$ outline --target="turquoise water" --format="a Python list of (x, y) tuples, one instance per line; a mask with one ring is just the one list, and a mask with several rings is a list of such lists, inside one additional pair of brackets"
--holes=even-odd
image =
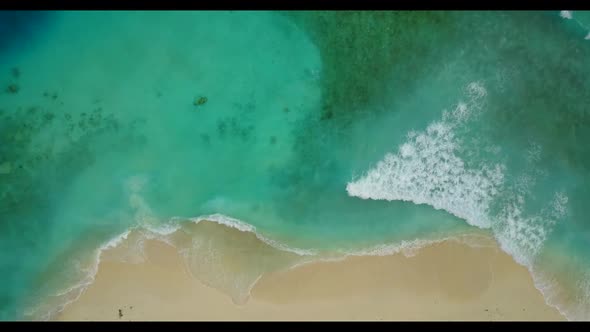
[(590, 15), (586, 13), (504, 12), (283, 13), (273, 12), (53, 12), (45, 13), (6, 13), (0, 19), (0, 82), (4, 84), (0, 98), (0, 319), (27, 319), (45, 314), (33, 308), (46, 297), (65, 292), (87, 274), (94, 251), (131, 228), (140, 227), (160, 232), (203, 216), (253, 232), (279, 247), (308, 257), (323, 251), (358, 252), (381, 245), (399, 246), (403, 241), (440, 238), (484, 230), (494, 235), (503, 249), (529, 268), (549, 304), (557, 306), (570, 319), (590, 319), (590, 230), (586, 201), (590, 198), (589, 103)]

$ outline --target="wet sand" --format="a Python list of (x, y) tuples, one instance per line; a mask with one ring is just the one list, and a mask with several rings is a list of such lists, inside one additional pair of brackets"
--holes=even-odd
[(455, 241), (448, 241), (421, 248), (415, 256), (407, 257), (400, 253), (386, 256), (356, 256), (333, 262), (315, 262), (284, 270), (267, 273), (260, 278), (251, 291), (251, 295), (245, 304), (236, 305), (229, 295), (206, 285), (190, 274), (184, 261), (175, 248), (158, 240), (147, 240), (144, 249), (146, 261), (139, 263), (126, 263), (109, 260), (101, 261), (95, 281), (80, 297), (57, 316), (56, 320), (213, 320), (494, 320), (566, 320), (556, 310), (546, 304), (541, 294), (534, 286), (529, 272), (492, 244), (481, 247), (474, 247)]

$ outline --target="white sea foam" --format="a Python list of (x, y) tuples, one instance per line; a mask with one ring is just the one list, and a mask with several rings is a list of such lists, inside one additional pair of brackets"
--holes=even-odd
[(572, 19), (573, 17), (573, 12), (571, 11), (566, 10), (562, 10), (561, 12), (560, 10), (560, 16), (565, 19)]
[[(365, 249), (354, 251), (344, 251), (322, 252), (315, 250), (294, 248), (275, 240), (263, 236), (257, 233), (255, 227), (238, 219), (220, 214), (213, 214), (189, 219), (178, 217), (172, 218), (169, 223), (163, 223), (160, 227), (151, 225), (147, 227), (141, 226), (133, 227), (115, 236), (102, 244), (93, 253), (89, 264), (82, 264), (77, 261), (78, 270), (83, 276), (79, 282), (72, 286), (53, 294), (53, 299), (62, 299), (59, 304), (42, 314), (38, 313), (41, 307), (30, 309), (27, 315), (43, 320), (52, 319), (71, 303), (75, 302), (94, 281), (103, 255), (109, 250), (116, 248), (129, 240), (131, 233), (136, 232), (140, 235), (138, 241), (149, 239), (156, 239), (164, 241), (174, 246), (173, 242), (168, 241), (170, 235), (172, 235), (182, 227), (179, 221), (187, 220), (197, 223), (204, 221), (213, 222), (245, 232), (252, 232), (262, 241), (279, 250), (299, 255), (302, 259), (288, 266), (287, 270), (315, 262), (341, 261), (350, 256), (383, 256), (401, 253), (408, 257), (414, 256), (420, 249), (430, 245), (446, 241), (457, 241), (475, 246), (482, 246), (481, 236), (476, 235), (454, 236), (431, 240), (423, 240), (419, 239), (392, 244), (384, 244)], [(251, 290), (263, 275), (259, 275), (255, 280), (234, 280), (235, 288), (242, 291), (238, 303), (245, 301), (249, 296)], [(181, 255), (188, 262), (190, 248), (178, 248)], [(209, 247), (208, 260), (215, 259), (217, 254)], [(202, 243), (192, 243), (202, 249)]]
[(219, 224), (224, 225), (228, 227), (236, 229), (243, 232), (249, 232), (253, 233), (256, 232), (256, 228), (249, 224), (238, 219), (227, 216), (220, 214), (214, 214), (210, 215), (201, 216), (196, 218), (191, 218), (190, 220), (195, 223), (199, 223), (203, 221), (208, 221), (215, 222)]
[(103, 252), (107, 250), (115, 248), (127, 239), (133, 229), (129, 229), (117, 235), (100, 245), (92, 254), (88, 264), (84, 264), (78, 260), (74, 261), (73, 264), (81, 275), (80, 279), (77, 283), (62, 290), (58, 290), (50, 296), (50, 302), (53, 303), (57, 302), (57, 304), (48, 308), (44, 306), (45, 303), (27, 310), (24, 313), (25, 317), (31, 317), (40, 320), (50, 320), (65, 309), (66, 306), (76, 301), (95, 280), (96, 276)]
[(387, 256), (401, 253), (406, 257), (412, 257), (418, 254), (420, 250), (426, 247), (440, 243), (452, 241), (467, 245), (473, 248), (490, 247), (491, 245), (489, 237), (479, 234), (462, 234), (460, 235), (444, 236), (439, 238), (429, 239), (416, 239), (407, 241), (403, 240), (401, 242), (392, 244), (386, 243), (359, 250), (342, 250), (338, 252), (345, 256)]
[(564, 285), (560, 283), (553, 277), (543, 271), (538, 271), (534, 269), (529, 269), (533, 277), (535, 287), (540, 290), (547, 303), (558, 310), (562, 316), (571, 321), (586, 321), (590, 320), (590, 271), (586, 270), (578, 281), (573, 287), (573, 291), (564, 289)]
[(427, 246), (443, 242), (448, 240), (451, 238), (441, 238), (443, 239), (431, 240), (418, 239), (407, 241), (401, 241), (401, 243), (395, 244), (381, 244), (365, 249), (354, 251), (343, 251), (342, 253), (346, 256), (387, 256), (401, 253), (407, 257), (412, 257), (416, 255), (419, 250)]
[(102, 251), (117, 247), (119, 245), (125, 240), (126, 240), (131, 232), (130, 228), (119, 235), (115, 237), (108, 241), (99, 248), (100, 251)]
[[(295, 249), (279, 242), (262, 236), (256, 233), (256, 227), (237, 219), (220, 214), (214, 214), (188, 219), (192, 222), (198, 223), (205, 221), (213, 222), (245, 232), (252, 232), (261, 240), (279, 250), (296, 253), (302, 256), (303, 260), (298, 261), (287, 267), (287, 269), (296, 268), (313, 262), (330, 262), (341, 261), (350, 256), (386, 256), (400, 253), (407, 257), (411, 257), (417, 254), (419, 250), (431, 245), (448, 241), (456, 241), (474, 247), (487, 247), (489, 238), (479, 234), (469, 234), (444, 237), (430, 240), (418, 239), (391, 244), (383, 244), (364, 249), (352, 251), (321, 252), (313, 250)], [(118, 247), (127, 240), (132, 232), (137, 231), (147, 239), (154, 239), (165, 240), (181, 228), (178, 221), (187, 219), (183, 218), (173, 218), (170, 224), (164, 224), (160, 227), (150, 226), (150, 229), (142, 227), (132, 227), (102, 244), (94, 253), (92, 263), (86, 267), (80, 266), (80, 271), (86, 275), (80, 282), (64, 291), (55, 294), (56, 297), (62, 296), (65, 300), (49, 312), (41, 316), (43, 320), (49, 320), (64, 309), (68, 305), (76, 301), (82, 295), (86, 288), (94, 282), (102, 256), (105, 251)], [(243, 291), (237, 303), (247, 300), (252, 289), (263, 275), (259, 275), (255, 280), (234, 280), (235, 288)], [(179, 249), (179, 254), (189, 260), (187, 248)], [(209, 252), (211, 258), (216, 256), (215, 252)], [(557, 202), (562, 202), (563, 198), (557, 198)]]
[[(469, 218), (485, 218), (479, 225), (486, 226), (492, 222), (488, 215), (487, 208), (489, 193), (501, 184), (502, 174), (491, 171), (474, 171), (465, 167), (463, 162), (454, 154), (454, 150), (460, 143), (453, 135), (452, 129), (469, 118), (471, 114), (468, 105), (475, 99), (485, 97), (485, 90), (478, 85), (471, 85), (468, 89), (474, 97), (470, 103), (461, 103), (452, 113), (445, 113), (445, 120), (432, 124), (424, 133), (416, 132), (408, 134), (409, 143), (401, 146), (399, 154), (390, 156), (388, 160), (394, 160), (394, 167), (386, 162), (379, 171), (390, 172), (404, 172), (421, 171), (413, 181), (422, 181), (422, 188), (406, 183), (405, 191), (398, 189), (396, 195), (410, 194), (412, 198), (406, 200), (421, 200), (426, 204), (438, 204), (441, 208), (450, 209), (455, 205), (466, 204), (474, 210), (462, 209), (451, 210), (460, 215), (465, 215)], [(103, 254), (125, 242), (133, 231), (138, 231), (141, 235), (138, 241), (146, 239), (160, 239), (174, 246), (170, 238), (187, 221), (195, 223), (210, 221), (245, 232), (253, 233), (258, 239), (279, 250), (293, 253), (301, 256), (302, 260), (294, 262), (290, 268), (316, 261), (341, 260), (348, 256), (389, 255), (401, 253), (409, 257), (414, 255), (423, 247), (444, 241), (460, 239), (462, 237), (448, 237), (440, 239), (403, 241), (395, 244), (384, 244), (357, 251), (342, 251), (328, 256), (316, 250), (293, 248), (259, 233), (254, 226), (244, 221), (221, 214), (206, 215), (193, 218), (176, 217), (164, 223), (158, 222), (150, 208), (141, 195), (142, 188), (148, 183), (147, 177), (133, 177), (127, 184), (130, 205), (135, 211), (134, 217), (138, 226), (133, 227), (105, 242), (94, 253), (94, 258), (90, 264), (79, 264), (79, 269), (84, 276), (79, 283), (61, 292), (56, 293), (54, 297), (64, 299), (61, 304), (42, 317), (48, 319), (60, 312), (70, 303), (76, 301), (94, 280)], [(537, 248), (545, 235), (526, 235), (533, 239), (526, 238), (525, 245), (518, 245), (513, 248), (505, 245), (524, 239), (521, 235), (522, 225), (533, 226), (537, 219), (531, 218), (531, 225), (525, 224), (517, 206), (506, 212), (512, 219), (502, 236), (498, 237), (505, 250), (512, 253), (521, 251), (525, 248)], [(375, 181), (363, 183), (358, 187), (349, 184), (350, 188), (349, 193), (360, 188), (371, 198), (373, 185), (378, 184), (384, 197), (394, 197), (385, 185), (395, 185), (395, 181)], [(238, 302), (244, 300), (261, 276), (251, 277), (233, 280), (235, 288), (243, 291), (239, 297)], [(546, 215), (558, 217), (566, 212), (567, 196), (560, 192), (555, 197), (552, 207)], [(434, 180), (426, 171), (442, 167), (436, 174), (448, 178), (434, 186), (429, 187), (428, 179)], [(189, 260), (187, 248), (178, 248), (180, 254)], [(207, 252), (211, 256), (204, 261), (217, 257), (215, 252)], [(451, 184), (455, 186), (453, 190), (446, 189), (444, 184)], [(481, 241), (472, 239), (472, 245), (481, 244)], [(450, 201), (444, 202), (445, 194), (451, 197)], [(143, 250), (143, 245), (137, 245), (138, 250)], [(427, 175), (427, 180), (419, 178)], [(197, 247), (204, 244), (194, 243)], [(496, 172), (503, 170), (497, 167)], [(460, 240), (465, 243), (465, 237)], [(426, 166), (419, 163), (426, 162)], [(459, 167), (458, 171), (452, 168)]]
[[(213, 222), (245, 232), (253, 233), (259, 239), (269, 245), (277, 249), (294, 253), (301, 256), (311, 255), (315, 255), (316, 251), (312, 250), (290, 247), (261, 234), (252, 224), (243, 221), (232, 217), (217, 213), (217, 214), (206, 215), (190, 218), (174, 217), (165, 223), (159, 222), (149, 206), (142, 197), (141, 192), (145, 186), (149, 184), (149, 179), (145, 176), (132, 176), (126, 184), (126, 187), (129, 192), (129, 204), (135, 211), (135, 220), (138, 225), (160, 238), (165, 237), (174, 233), (180, 228), (183, 221), (190, 221), (197, 224), (203, 221), (208, 221)], [(218, 198), (212, 201), (218, 202), (223, 199)]]
[[(588, 30), (588, 26), (584, 24), (580, 21), (576, 19), (573, 18), (573, 11), (562, 10), (561, 12), (560, 10), (560, 16), (565, 19), (572, 20), (572, 19), (582, 28)], [(590, 40), (590, 31), (588, 31), (586, 37), (585, 35), (584, 40)]]
[(437, 209), (445, 210), (467, 221), (471, 224), (483, 228), (490, 228), (489, 205), (496, 194), (504, 179), (504, 166), (499, 164), (489, 166), (484, 164), (477, 168), (468, 168), (463, 160), (457, 154), (462, 142), (456, 137), (454, 130), (472, 116), (472, 112), (479, 110), (482, 98), (486, 96), (486, 89), (479, 83), (471, 83), (466, 87), (470, 97), (469, 103), (459, 102), (453, 111), (443, 113), (443, 120), (431, 123), (424, 132), (409, 132), (407, 142), (402, 144), (397, 153), (390, 153), (363, 177), (347, 184), (346, 188), (349, 195), (365, 199), (374, 199), (410, 201), (417, 204), (428, 204)]
[(167, 223), (160, 225), (154, 226), (156, 225), (143, 225), (141, 226), (151, 233), (162, 237), (167, 236), (172, 234), (179, 230), (181, 226), (173, 220), (169, 223)]
[[(138, 192), (131, 194), (130, 202), (137, 203), (141, 208), (139, 213), (134, 216), (146, 216), (150, 222), (145, 223), (138, 219), (140, 226), (134, 226), (106, 241), (93, 252), (86, 265), (78, 260), (72, 263), (81, 276), (80, 280), (73, 285), (53, 293), (50, 298), (58, 304), (47, 309), (43, 306), (33, 307), (25, 312), (26, 316), (41, 320), (50, 320), (65, 309), (67, 305), (76, 301), (94, 281), (102, 258), (107, 251), (118, 247), (127, 240), (132, 232), (139, 232), (138, 242), (135, 249), (141, 252), (135, 254), (143, 255), (143, 240), (156, 239), (175, 246), (169, 237), (182, 228), (180, 221), (190, 221), (194, 223), (205, 221), (214, 222), (224, 226), (236, 229), (240, 231), (252, 233), (260, 240), (278, 250), (293, 253), (300, 256), (314, 257), (318, 252), (313, 250), (294, 248), (259, 234), (254, 226), (235, 218), (219, 214), (206, 215), (194, 218), (173, 217), (169, 222), (154, 226), (153, 215), (144, 213), (146, 211), (150, 211)], [(245, 290), (246, 298), (260, 277), (260, 275), (253, 283), (249, 281), (243, 285), (236, 279), (236, 287)], [(180, 254), (187, 258), (183, 253), (187, 248), (178, 248)], [(130, 262), (119, 256), (122, 261)], [(141, 261), (132, 261), (131, 263), (137, 263)], [(141, 187), (133, 186), (136, 190)]]
[[(517, 261), (526, 265), (530, 265), (541, 248), (543, 243), (555, 222), (564, 216), (567, 204), (567, 196), (563, 193), (556, 193), (553, 204), (547, 209), (532, 215), (525, 213), (526, 197), (535, 183), (535, 174), (526, 173), (516, 178), (516, 186), (508, 187), (505, 183), (505, 166), (500, 164), (492, 164), (482, 161), (468, 166), (457, 152), (464, 149), (463, 143), (455, 134), (456, 129), (466, 129), (464, 125), (469, 120), (475, 120), (472, 110), (481, 111), (482, 99), (486, 98), (486, 91), (481, 83), (470, 83), (466, 89), (469, 96), (469, 103), (459, 102), (453, 112), (443, 112), (443, 120), (433, 122), (422, 132), (411, 131), (408, 135), (407, 141), (400, 145), (397, 153), (389, 153), (363, 177), (347, 184), (347, 190), (349, 195), (365, 199), (398, 200), (430, 205), (435, 208), (444, 210), (480, 228), (492, 228), (502, 248), (514, 256)], [(539, 160), (542, 149), (538, 144), (532, 143), (525, 157), (528, 163), (532, 164)], [(509, 197), (499, 213), (492, 213), (491, 205), (499, 194), (505, 199)]]
[(249, 232), (254, 234), (257, 238), (270, 246), (280, 250), (290, 252), (302, 256), (316, 255), (317, 251), (314, 250), (291, 247), (265, 236), (258, 232), (254, 226), (241, 220), (220, 214), (212, 214), (189, 219), (194, 223), (198, 223), (202, 221), (206, 221), (215, 222), (228, 227), (234, 228), (243, 232)]
[[(349, 195), (364, 199), (409, 201), (418, 204), (426, 204), (446, 211), (479, 228), (491, 228), (502, 250), (508, 253), (519, 263), (531, 269), (548, 236), (555, 224), (566, 215), (568, 198), (565, 192), (555, 192), (552, 202), (540, 211), (532, 212), (527, 209), (527, 203), (539, 176), (545, 174), (535, 168), (535, 164), (541, 159), (542, 147), (533, 143), (524, 156), (528, 164), (526, 172), (515, 178), (511, 186), (506, 183), (506, 166), (484, 161), (468, 164), (457, 154), (458, 150), (470, 156), (463, 143), (456, 135), (457, 130), (468, 130), (467, 121), (476, 120), (481, 105), (487, 93), (480, 83), (473, 83), (466, 86), (471, 100), (467, 103), (459, 102), (453, 112), (443, 112), (443, 120), (432, 122), (425, 130), (408, 132), (407, 141), (399, 145), (397, 153), (389, 153), (362, 177), (348, 183), (346, 188)], [(400, 247), (382, 245), (360, 254), (389, 254), (401, 251)], [(420, 247), (422, 241), (402, 243), (407, 248)], [(501, 208), (492, 211), (492, 204), (498, 199), (502, 200)], [(476, 149), (487, 149), (481, 142), (475, 142)]]
[(568, 199), (564, 192), (557, 192), (548, 208), (545, 208), (538, 213), (526, 215), (523, 210), (525, 203), (525, 199), (522, 195), (518, 194), (505, 205), (499, 215), (495, 217), (496, 223), (494, 226), (494, 232), (502, 249), (513, 256), (516, 261), (520, 264), (531, 267), (535, 259), (542, 248), (544, 243), (556, 222), (565, 216), (567, 209), (567, 203)]

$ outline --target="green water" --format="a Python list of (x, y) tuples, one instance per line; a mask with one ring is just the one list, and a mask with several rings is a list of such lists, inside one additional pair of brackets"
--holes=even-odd
[[(561, 17), (558, 12), (383, 12), (54, 12), (33, 36), (4, 49), (1, 59), (0, 130), (0, 318), (28, 319), (32, 304), (81, 282), (80, 267), (95, 259), (93, 251), (130, 228), (139, 226), (159, 230), (212, 214), (217, 222), (242, 226), (303, 255), (326, 251), (356, 252), (379, 245), (399, 245), (402, 241), (437, 238), (472, 232), (474, 226), (488, 230), (517, 261), (528, 266), (551, 304), (556, 305), (571, 319), (589, 318), (590, 227), (586, 217), (590, 160), (588, 119), (590, 42), (584, 39), (590, 28), (589, 14), (574, 12), (572, 20)], [(561, 277), (565, 269), (575, 270), (567, 279)]]

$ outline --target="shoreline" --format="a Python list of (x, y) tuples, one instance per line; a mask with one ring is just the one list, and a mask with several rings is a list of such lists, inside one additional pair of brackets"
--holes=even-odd
[[(526, 267), (519, 265), (496, 245), (475, 246), (448, 240), (428, 245), (407, 256), (402, 252), (378, 256), (349, 256), (339, 260), (303, 262), (265, 271), (256, 268), (256, 258), (269, 256), (260, 254), (264, 249), (251, 249), (252, 243), (245, 239), (254, 235), (212, 223), (202, 223), (219, 233), (207, 234), (213, 238), (232, 238), (233, 248), (240, 248), (241, 255), (227, 255), (221, 263), (225, 267), (204, 271), (200, 264), (198, 269), (188, 265), (177, 248), (158, 239), (146, 239), (142, 246), (145, 259), (140, 262), (123, 262), (115, 258), (128, 249), (133, 236), (127, 238), (115, 248), (106, 250), (106, 259), (101, 259), (95, 279), (76, 301), (69, 304), (53, 319), (61, 320), (327, 320), (566, 320), (557, 309), (548, 305)], [(211, 272), (217, 274), (217, 278), (247, 276), (246, 281), (227, 279), (230, 283), (246, 285), (251, 281), (250, 295), (238, 304), (223, 284), (208, 283)], [(207, 248), (219, 250), (233, 250), (227, 245), (223, 248)], [(229, 272), (225, 276), (218, 273)], [(241, 272), (252, 267), (251, 271)]]

